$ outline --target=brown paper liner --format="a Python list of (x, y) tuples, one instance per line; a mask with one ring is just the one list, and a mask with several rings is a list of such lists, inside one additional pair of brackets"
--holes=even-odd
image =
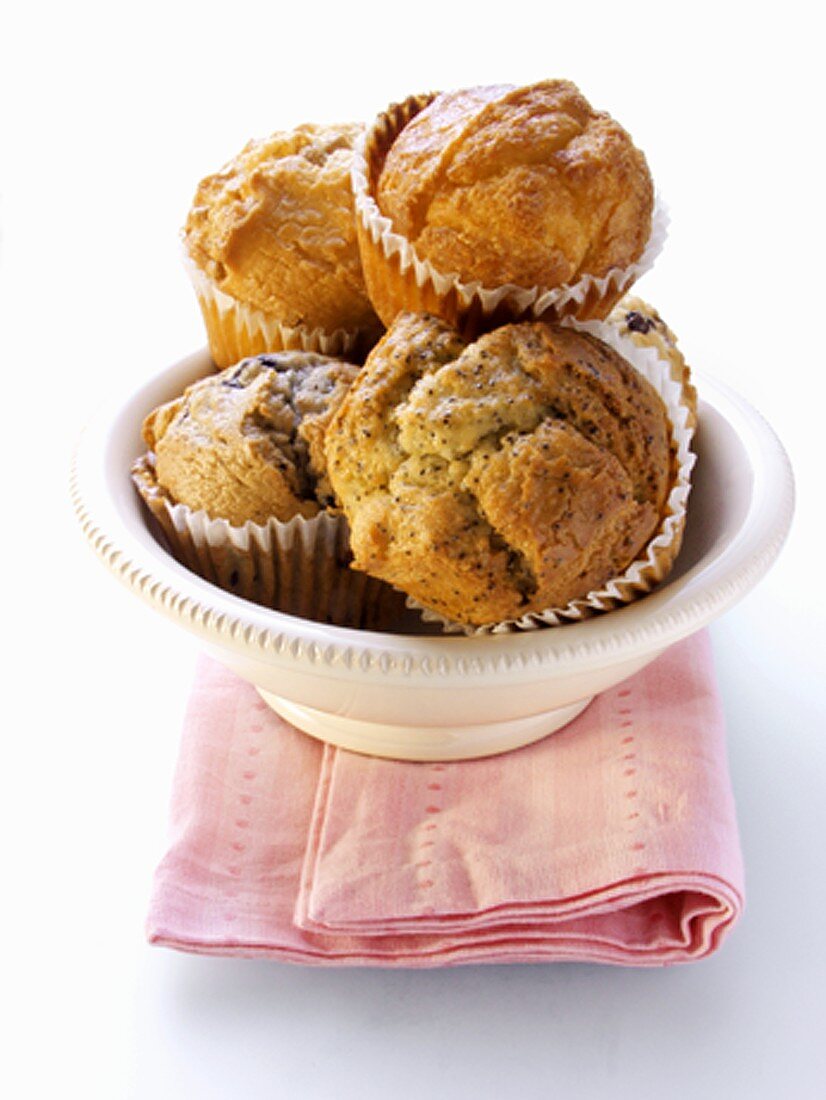
[(383, 582), (349, 568), (351, 557), (347, 523), (343, 516), (324, 511), (309, 519), (297, 516), (285, 523), (272, 519), (265, 525), (250, 523), (238, 527), (171, 501), (157, 481), (151, 455), (145, 455), (133, 465), (132, 480), (157, 525), (157, 535), (180, 564), (225, 591), (260, 605), (303, 618), (339, 626), (377, 630), (392, 630), (407, 617), (404, 595)]
[(463, 283), (456, 274), (440, 272), (428, 261), (419, 257), (413, 245), (393, 230), (390, 220), (382, 215), (375, 200), (376, 187), (390, 146), (403, 128), (435, 98), (436, 93), (412, 96), (380, 113), (355, 150), (352, 173), (358, 243), (368, 296), (381, 320), (388, 328), (399, 311), (427, 312), (440, 316), (471, 337), (498, 325), (521, 320), (558, 321), (567, 316), (580, 320), (603, 319), (638, 277), (651, 267), (662, 247), (667, 231), (668, 216), (661, 202), (656, 203), (650, 238), (640, 259), (626, 268), (615, 268), (602, 277), (583, 276), (577, 282), (554, 288), (527, 288), (508, 283), (498, 287), (485, 287), (476, 282)]

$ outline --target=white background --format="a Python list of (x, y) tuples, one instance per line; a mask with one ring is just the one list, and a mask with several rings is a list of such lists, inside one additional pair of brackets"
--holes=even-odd
[[(647, 1097), (821, 1097), (824, 1086), (826, 864), (823, 547), (824, 372), (823, 61), (814, 3), (461, 4), (364, 5), (165, 3), (96, 5), (82, 2), (4, 10), (0, 37), (3, 529), (3, 949), (2, 988), (11, 1008), (6, 1095), (165, 1098)], [(389, 101), (416, 91), (504, 81), (524, 83), (548, 76), (572, 77), (595, 106), (610, 109), (645, 151), (673, 219), (667, 249), (640, 287), (676, 330), (690, 361), (730, 383), (765, 413), (789, 449), (800, 491), (795, 526), (779, 563), (755, 591), (713, 627), (747, 872), (748, 906), (741, 923), (715, 958), (679, 969), (639, 971), (576, 965), (472, 968), (427, 972), (333, 971), (180, 955), (144, 944), (143, 924), (153, 868), (163, 853), (166, 805), (196, 644), (111, 580), (84, 543), (67, 500), (71, 445), (100, 398), (113, 387), (124, 392), (204, 341), (198, 312), (179, 262), (177, 234), (198, 179), (236, 153), (246, 139), (309, 120), (369, 119)]]

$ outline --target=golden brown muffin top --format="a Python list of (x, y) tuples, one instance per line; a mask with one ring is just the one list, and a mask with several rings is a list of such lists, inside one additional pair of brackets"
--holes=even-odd
[(370, 356), (328, 427), (326, 448), (330, 482), (348, 518), (356, 567), (393, 584), (446, 617), (464, 623), (489, 624), (569, 603), (623, 572), (657, 530), (671, 481), (670, 429), (664, 404), (649, 382), (607, 345), (584, 332), (537, 323), (507, 325), (468, 345), (446, 322), (426, 316), (401, 313)]
[(491, 286), (513, 283), (520, 286), (550, 288), (576, 281), (582, 275), (602, 276), (613, 267), (626, 267), (641, 256), (650, 233), (654, 191), (646, 161), (623, 128), (606, 113), (595, 111), (571, 81), (550, 80), (527, 87), (491, 86), (440, 94), (407, 124), (390, 147), (375, 190), (378, 206), (403, 236), (440, 271)]
[(309, 124), (250, 143), (219, 172), (200, 181), (183, 233), (190, 257), (219, 289), (236, 299), (273, 314), (286, 325), (336, 330), (376, 329), (377, 321), (365, 290), (357, 245), (350, 174), (353, 144), (363, 128), (355, 124), (321, 126)]
[(324, 458), (324, 430), (359, 369), (351, 364), (308, 352), (289, 351), (252, 357), (190, 386), (182, 396), (154, 410), (143, 423), (143, 437), (154, 454), (156, 480), (172, 501), (240, 526), (249, 521), (264, 523), (271, 517), (286, 521), (297, 515), (311, 517), (332, 500)]

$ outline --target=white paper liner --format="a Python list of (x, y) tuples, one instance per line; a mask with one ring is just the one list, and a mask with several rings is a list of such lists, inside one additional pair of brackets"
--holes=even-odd
[[(666, 205), (657, 193), (655, 198), (650, 235), (640, 258), (627, 267), (614, 267), (601, 277), (585, 275), (575, 282), (550, 289), (539, 287), (526, 288), (510, 283), (493, 288), (483, 286), (479, 281), (462, 282), (458, 274), (441, 272), (428, 260), (420, 257), (412, 243), (394, 230), (390, 219), (381, 213), (369, 186), (366, 147), (371, 133), (369, 129), (356, 141), (351, 171), (356, 215), (373, 244), (379, 248), (387, 261), (398, 257), (399, 272), (403, 277), (412, 269), (416, 286), (421, 289), (431, 286), (440, 298), (444, 298), (454, 290), (462, 310), (469, 313), (478, 305), (484, 317), (505, 306), (514, 319), (535, 320), (558, 320), (566, 316), (591, 315), (595, 304), (607, 301), (609, 308), (644, 274), (651, 268), (662, 250), (667, 236), (669, 217)], [(434, 96), (413, 97), (378, 118), (373, 128), (396, 122), (397, 134)], [(365, 275), (369, 265), (364, 261)]]
[(233, 298), (216, 287), (189, 254), (184, 244), (182, 251), (184, 265), (197, 296), (207, 330), (212, 357), (221, 369), (249, 356), (284, 350), (310, 351), (334, 357), (348, 355), (355, 348), (361, 334), (358, 330), (337, 329), (331, 332), (303, 325), (287, 325), (271, 314)]
[(265, 525), (252, 522), (239, 526), (171, 501), (156, 481), (151, 454), (138, 460), (132, 470), (133, 483), (162, 530), (171, 553), (182, 565), (228, 592), (261, 605), (304, 618), (340, 626), (387, 629), (405, 613), (404, 596), (385, 583), (348, 567), (352, 557), (349, 545), (349, 528), (343, 515), (323, 511), (308, 519), (299, 515), (283, 522), (271, 518)]
[(476, 627), (452, 621), (427, 608), (412, 597), (407, 597), (407, 606), (420, 612), (424, 622), (440, 624), (446, 633), (462, 633), (468, 636), (532, 630), (584, 619), (596, 613), (608, 611), (649, 591), (667, 575), (680, 548), (685, 523), (691, 472), (697, 458), (690, 449), (694, 418), (687, 405), (686, 393), (680, 380), (673, 377), (671, 363), (653, 347), (642, 347), (620, 332), (614, 324), (602, 321), (579, 322), (567, 317), (562, 323), (581, 331), (588, 332), (613, 348), (651, 383), (665, 403), (672, 432), (672, 452), (676, 471), (660, 525), (640, 556), (619, 576), (610, 580), (605, 586), (569, 603), (565, 606), (527, 614), (519, 618)]

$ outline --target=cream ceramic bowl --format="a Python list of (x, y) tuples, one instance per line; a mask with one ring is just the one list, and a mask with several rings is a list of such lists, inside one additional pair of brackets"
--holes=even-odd
[(742, 398), (709, 377), (698, 375), (700, 425), (693, 445), (697, 455), (684, 544), (672, 574), (657, 590), (633, 604), (582, 622), (530, 632), (467, 638), (409, 633), (417, 619), (400, 625), (400, 633), (374, 633), (319, 624), (262, 608), (216, 588), (179, 565), (154, 538), (128, 472), (133, 461), (144, 449), (139, 432), (145, 414), (212, 369), (205, 351), (170, 366), (129, 398), (100, 410), (81, 438), (72, 471), (72, 496), (83, 530), (101, 558), (137, 595), (199, 637), (207, 651), (252, 684), (275, 711), (310, 735), (358, 752), (410, 760), (444, 760), (484, 756), (519, 747), (555, 731), (582, 711), (594, 695), (631, 676), (676, 642), (701, 628), (737, 602), (771, 566), (788, 532), (793, 509), (793, 481), (786, 454), (769, 426)]

